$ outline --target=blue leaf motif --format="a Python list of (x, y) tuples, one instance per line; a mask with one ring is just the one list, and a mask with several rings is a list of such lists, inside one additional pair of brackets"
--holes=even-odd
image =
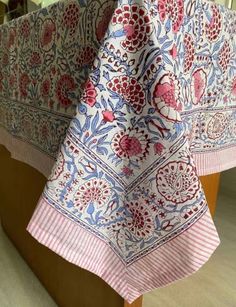
[(93, 203), (90, 203), (87, 209), (87, 213), (91, 215), (93, 214), (95, 208), (94, 207)]
[(97, 126), (99, 119), (99, 115), (98, 110), (92, 121), (91, 126), (92, 129), (95, 130)]

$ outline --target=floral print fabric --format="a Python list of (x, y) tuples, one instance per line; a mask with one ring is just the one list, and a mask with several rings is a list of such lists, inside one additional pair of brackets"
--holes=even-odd
[[(26, 139), (49, 154), (56, 153), (58, 143), (64, 135), (71, 116), (75, 112), (38, 207), (46, 204), (74, 224), (108, 245), (111, 253), (116, 255), (126, 269), (177, 238), (204, 218), (208, 211), (206, 201), (200, 184), (194, 159), (195, 154), (213, 154), (230, 150), (236, 153), (236, 30), (235, 26), (236, 14), (219, 5), (203, 0), (190, 0), (154, 1), (137, 0), (131, 1), (106, 2), (96, 8), (97, 16), (87, 20), (83, 19), (96, 11), (91, 3), (85, 10), (82, 4), (62, 2), (17, 21), (0, 29), (2, 33), (7, 33), (1, 43), (12, 46), (0, 52), (4, 75), (0, 80), (1, 102), (0, 106), (1, 122), (12, 133)], [(79, 30), (90, 21), (93, 32)], [(11, 76), (12, 65), (16, 65), (17, 76)], [(38, 219), (38, 210), (32, 219), (31, 224)], [(66, 238), (60, 237), (61, 243), (67, 246)], [(80, 96), (81, 83), (84, 89)], [(213, 232), (216, 240), (218, 232)], [(82, 244), (79, 238), (76, 245)], [(210, 217), (208, 223), (212, 225)]]

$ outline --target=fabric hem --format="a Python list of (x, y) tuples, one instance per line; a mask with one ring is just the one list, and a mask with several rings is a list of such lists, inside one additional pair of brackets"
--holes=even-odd
[[(218, 173), (229, 169), (235, 167), (236, 167), (236, 146), (233, 147), (229, 148), (228, 148), (218, 151), (207, 153), (199, 153), (193, 154), (193, 156), (195, 163), (197, 171), (198, 176), (204, 176), (209, 175), (214, 173)], [(214, 167), (211, 166), (214, 165)]]
[(209, 210), (193, 225), (177, 237), (128, 266), (124, 264), (118, 256), (113, 251), (109, 245), (73, 221), (63, 215), (47, 203), (42, 197), (27, 228), (28, 232), (41, 243), (68, 261), (99, 276), (126, 300), (131, 303), (141, 295), (154, 289), (166, 286), (176, 281), (184, 278), (196, 272), (210, 257), (220, 243), (219, 238), (210, 214)]

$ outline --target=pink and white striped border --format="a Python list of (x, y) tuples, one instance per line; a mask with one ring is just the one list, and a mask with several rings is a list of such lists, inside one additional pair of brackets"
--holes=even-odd
[(65, 217), (59, 212), (48, 204), (45, 199), (41, 198), (27, 229), (34, 238), (70, 262), (75, 264), (99, 276), (115, 290), (126, 300), (131, 303), (141, 295), (153, 289), (165, 286), (177, 280), (181, 279), (190, 275), (199, 269), (209, 258), (219, 244), (220, 243), (218, 235), (210, 214), (209, 210), (193, 225), (184, 232), (164, 245), (160, 247), (141, 259), (128, 266), (124, 265), (121, 261), (108, 245), (89, 232), (80, 227), (78, 224)]
[(198, 175), (201, 176), (207, 175), (224, 171), (231, 168), (236, 167), (236, 146), (228, 148), (208, 153), (206, 151), (205, 153), (193, 154), (193, 156), (195, 163)]

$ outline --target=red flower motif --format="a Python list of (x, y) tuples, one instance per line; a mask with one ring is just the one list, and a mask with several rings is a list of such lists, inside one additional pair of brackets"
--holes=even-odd
[(155, 143), (154, 146), (155, 155), (156, 154), (161, 155), (163, 151), (165, 148), (163, 144), (159, 143)]
[(65, 9), (65, 11), (63, 15), (63, 22), (64, 26), (65, 26), (70, 29), (72, 35), (72, 33), (74, 33), (78, 25), (79, 21), (79, 7), (77, 3), (70, 3)]
[(219, 58), (218, 62), (223, 72), (223, 73), (227, 71), (231, 55), (231, 49), (228, 41), (225, 41), (224, 44), (219, 53)]
[(122, 173), (127, 177), (131, 177), (129, 176), (133, 175), (133, 170), (128, 167), (129, 166), (125, 166), (122, 168)]
[(20, 28), (20, 32), (21, 36), (23, 36), (25, 39), (29, 38), (30, 34), (30, 22), (26, 19), (24, 19), (21, 24)]
[(194, 41), (191, 35), (187, 33), (184, 36), (184, 73), (187, 73), (191, 68), (193, 64), (194, 60), (195, 52)]
[(99, 207), (100, 207), (107, 204), (110, 198), (111, 194), (111, 189), (109, 183), (103, 179), (96, 179), (98, 178), (90, 180), (81, 186), (80, 186), (75, 194), (75, 206), (79, 208), (80, 211), (82, 211), (91, 203)]
[(92, 107), (95, 105), (96, 101), (97, 93), (94, 85), (92, 81), (89, 79), (86, 83), (85, 88), (82, 99), (83, 101), (84, 99), (85, 103)]
[(111, 19), (114, 9), (111, 7), (106, 7), (102, 13), (101, 20), (100, 18), (96, 29), (96, 34), (98, 41), (101, 41), (103, 39), (108, 28), (109, 23)]
[(121, 131), (116, 134), (115, 135), (112, 140), (112, 148), (118, 157), (128, 159), (133, 159), (137, 161), (145, 159), (149, 151), (149, 144), (148, 135), (143, 131), (138, 128), (134, 129), (130, 129), (129, 128), (127, 132)]
[(142, 111), (146, 103), (145, 98), (145, 94), (142, 85), (134, 78), (126, 76), (118, 76), (120, 77), (115, 77), (110, 80), (107, 84), (108, 88), (114, 92), (115, 92), (121, 96), (127, 103), (131, 105), (131, 106), (135, 112), (135, 113), (140, 114)]
[(66, 74), (62, 76), (61, 77), (57, 83), (56, 91), (56, 95), (59, 102), (63, 107), (69, 107), (72, 103), (72, 102), (68, 97), (69, 92), (75, 90), (75, 83), (73, 78), (69, 75)]
[(49, 96), (50, 91), (51, 83), (49, 79), (47, 79), (43, 81), (41, 86), (41, 90), (42, 96), (47, 97)]
[(104, 111), (102, 111), (103, 119), (105, 122), (113, 122), (115, 119), (115, 117), (112, 111), (106, 110)]
[(138, 238), (147, 238), (151, 237), (153, 233), (155, 228), (154, 223), (153, 213), (151, 209), (146, 205), (144, 199), (140, 199), (136, 202), (131, 202), (126, 205), (126, 207), (131, 214), (131, 217), (127, 216), (127, 225), (128, 227), (134, 235)]
[(32, 52), (29, 62), (30, 66), (34, 67), (39, 66), (42, 62), (41, 58), (40, 53), (39, 53), (35, 51), (33, 52)]
[(54, 39), (55, 35), (56, 27), (54, 22), (50, 19), (47, 19), (43, 22), (41, 31), (40, 40), (41, 46), (43, 50), (48, 51), (50, 50), (53, 44)]
[(169, 1), (163, 0), (159, 0), (158, 3), (158, 9), (160, 16), (161, 21), (164, 22), (166, 18), (166, 15), (172, 21), (172, 25), (173, 31), (174, 33), (178, 32), (183, 22), (184, 14), (184, 1), (182, 0), (167, 0)]
[(8, 47), (9, 48), (10, 48), (14, 45), (15, 41), (16, 33), (15, 29), (10, 29), (9, 34), (8, 45), (7, 43)]
[(233, 79), (232, 83), (232, 87), (231, 91), (232, 95), (236, 96), (236, 75)]
[(205, 25), (206, 33), (206, 37), (211, 41), (216, 41), (218, 38), (222, 29), (222, 19), (221, 14), (217, 6), (218, 5), (213, 4), (211, 7), (211, 8), (213, 12), (210, 23), (206, 23)]
[(88, 65), (92, 63), (93, 62), (96, 55), (97, 54), (94, 48), (90, 46), (83, 46), (79, 51), (79, 53), (76, 58), (76, 65), (77, 63), (78, 67), (82, 67), (84, 65)]
[(25, 98), (25, 96), (26, 98), (28, 93), (27, 92), (28, 89), (27, 88), (30, 82), (30, 80), (29, 76), (25, 73), (23, 73), (20, 77), (19, 83), (20, 91), (21, 96)]
[(145, 7), (136, 4), (132, 5), (124, 5), (116, 9), (113, 16), (112, 21), (113, 24), (122, 24), (126, 37), (121, 43), (122, 48), (130, 52), (135, 52), (143, 47), (148, 41), (151, 34), (153, 30), (153, 26), (151, 22), (150, 18)]

